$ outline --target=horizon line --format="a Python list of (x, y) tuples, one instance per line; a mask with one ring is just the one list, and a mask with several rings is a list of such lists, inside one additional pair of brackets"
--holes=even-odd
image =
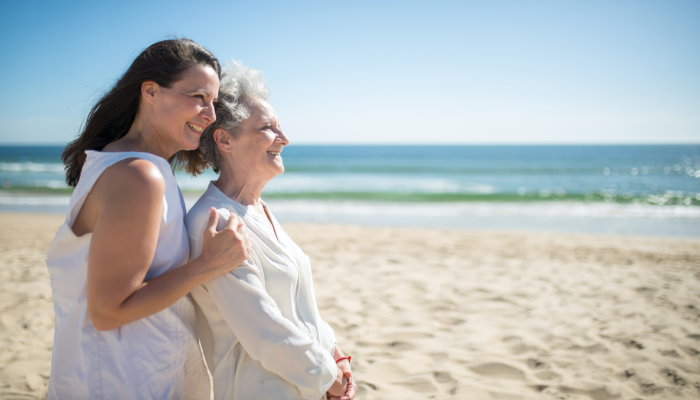
[[(309, 142), (294, 144), (290, 146), (385, 146), (404, 147), (427, 146), (627, 146), (631, 145), (640, 146), (671, 145), (700, 145), (700, 141), (696, 142), (645, 142), (641, 143), (621, 142), (612, 142), (608, 143), (598, 142), (581, 142), (577, 143), (555, 142), (531, 143), (520, 142), (500, 143), (467, 143), (463, 142), (443, 143), (406, 143), (398, 144), (389, 142), (371, 143), (335, 143)], [(0, 147), (14, 147), (25, 146), (30, 147), (34, 146), (38, 147), (42, 146), (47, 147), (62, 146), (66, 147), (69, 143), (5, 143), (0, 142)]]

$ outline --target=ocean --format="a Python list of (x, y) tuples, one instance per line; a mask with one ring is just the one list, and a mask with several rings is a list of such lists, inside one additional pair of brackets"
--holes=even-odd
[[(291, 145), (282, 152), (286, 171), (268, 184), (262, 195), (281, 221), (303, 221), (401, 226), (422, 226), (476, 229), (533, 230), (625, 234), (700, 236), (700, 145), (614, 145), (542, 146), (538, 145), (506, 146), (351, 146)], [(32, 211), (65, 213), (71, 189), (66, 186), (60, 156), (63, 146), (0, 146), (0, 211)], [(189, 208), (216, 176), (211, 170), (195, 178), (177, 170), (175, 174)]]

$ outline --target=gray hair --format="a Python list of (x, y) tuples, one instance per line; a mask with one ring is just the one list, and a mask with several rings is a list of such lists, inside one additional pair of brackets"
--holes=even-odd
[(237, 61), (232, 61), (225, 64), (222, 73), (218, 97), (218, 101), (215, 105), (216, 121), (206, 128), (200, 138), (199, 150), (206, 161), (217, 174), (220, 170), (221, 164), (221, 157), (216, 143), (213, 137), (214, 131), (219, 128), (223, 129), (233, 138), (237, 137), (239, 125), (250, 116), (247, 100), (251, 98), (258, 98), (267, 101), (269, 96), (267, 84), (261, 71), (243, 65)]

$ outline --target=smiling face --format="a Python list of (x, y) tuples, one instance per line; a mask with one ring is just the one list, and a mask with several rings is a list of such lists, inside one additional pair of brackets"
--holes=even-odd
[(274, 110), (267, 101), (257, 98), (247, 98), (245, 103), (251, 115), (239, 125), (235, 137), (231, 140), (230, 155), (223, 162), (229, 163), (233, 170), (244, 172), (254, 179), (260, 179), (264, 184), (275, 176), (285, 172), (281, 153), (284, 146), (289, 144), (289, 140), (280, 128), (279, 121)]
[(210, 66), (200, 65), (193, 65), (184, 72), (181, 79), (176, 82), (169, 88), (161, 87), (156, 85), (152, 98), (153, 112), (150, 120), (161, 141), (171, 147), (172, 153), (182, 150), (195, 150), (199, 145), (199, 139), (204, 129), (216, 119), (213, 104), (216, 100), (219, 88), (219, 79), (215, 71)]

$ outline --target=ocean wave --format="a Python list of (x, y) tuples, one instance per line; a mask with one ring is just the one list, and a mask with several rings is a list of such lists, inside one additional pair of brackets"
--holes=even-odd
[(64, 165), (61, 163), (44, 163), (22, 162), (23, 163), (15, 162), (0, 162), (0, 171), (9, 172), (29, 172), (27, 173), (44, 172), (57, 173), (64, 174)]
[[(566, 217), (581, 218), (646, 219), (667, 220), (671, 219), (700, 220), (700, 207), (680, 205), (624, 204), (618, 203), (568, 201), (565, 202), (392, 202), (292, 199), (267, 199), (266, 201), (275, 213), (312, 215), (379, 216), (409, 217), (413, 216), (428, 217), (518, 217), (557, 218)], [(30, 207), (53, 206), (69, 206), (70, 194), (38, 194), (0, 191), (0, 205), (17, 205)], [(200, 194), (186, 193), (184, 197), (188, 210), (196, 201)]]
[[(302, 193), (349, 193), (364, 192), (387, 193), (424, 193), (431, 194), (452, 193), (475, 194), (492, 194), (496, 192), (496, 186), (484, 183), (469, 182), (440, 177), (424, 177), (409, 175), (380, 175), (342, 174), (286, 174), (276, 178), (268, 183), (264, 190), (266, 194), (283, 196), (287, 194), (293, 196)], [(216, 180), (217, 176), (212, 173), (206, 174), (194, 177), (183, 174), (176, 175), (179, 186), (183, 191), (194, 190), (205, 190), (211, 180)]]
[(560, 217), (592, 218), (614, 218), (677, 219), (700, 219), (700, 207), (672, 206), (661, 207), (641, 204), (587, 203), (580, 202), (564, 203), (488, 203), (484, 202), (468, 203), (384, 203), (321, 201), (271, 200), (267, 202), (275, 212), (306, 214), (372, 215), (393, 216), (452, 217), (469, 216), (490, 217), (499, 216), (555, 218)]
[(70, 195), (28, 195), (21, 193), (6, 193), (0, 192), (0, 205), (38, 206), (69, 206)]
[(290, 174), (271, 181), (265, 188), (266, 194), (301, 193), (305, 192), (324, 193), (344, 192), (349, 193), (361, 192), (378, 193), (428, 193), (432, 194), (451, 193), (478, 194), (490, 194), (495, 193), (496, 187), (485, 183), (467, 182), (462, 182), (450, 179), (435, 177), (425, 178), (414, 176), (404, 176), (382, 175), (365, 176), (356, 174), (348, 175), (294, 175)]

